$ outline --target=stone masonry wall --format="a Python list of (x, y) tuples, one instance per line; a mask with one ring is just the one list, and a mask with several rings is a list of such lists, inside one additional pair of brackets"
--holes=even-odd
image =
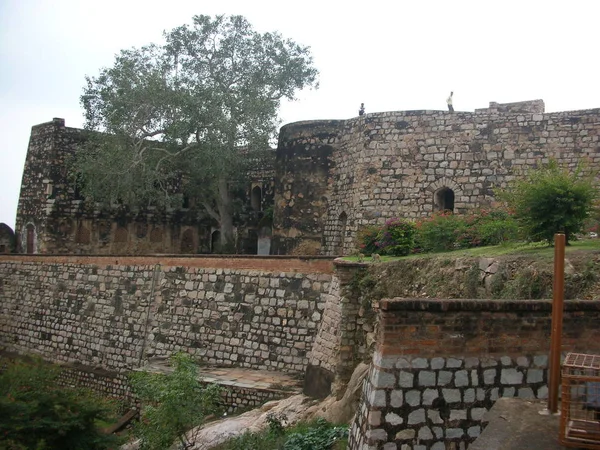
[[(18, 253), (28, 253), (27, 239), (34, 240), (30, 253), (63, 254), (140, 254), (163, 253), (180, 254), (213, 253), (211, 233), (219, 227), (204, 211), (196, 200), (185, 198), (181, 208), (167, 210), (149, 207), (144, 210), (134, 210), (126, 205), (106, 207), (85, 200), (69, 173), (69, 160), (89, 142), (90, 133), (84, 130), (65, 126), (64, 119), (56, 118), (52, 121), (32, 127), (22, 180), (15, 230), (18, 237)], [(250, 181), (244, 193), (238, 193), (243, 206), (236, 216), (234, 225), (238, 228), (238, 244), (240, 253), (256, 254), (257, 239), (256, 234), (259, 221), (273, 202), (273, 175), (272, 160), (264, 158), (260, 168), (254, 168), (249, 174)], [(260, 198), (251, 206), (250, 195), (252, 187), (260, 188)]]
[[(548, 398), (548, 359), (551, 324), (551, 301), (437, 300), (395, 299), (381, 301), (379, 316), (380, 333), (369, 374), (364, 383), (361, 406), (352, 426), (349, 449), (426, 450), (465, 449), (481, 432), (483, 415), (499, 397)], [(600, 315), (600, 304), (589, 301), (570, 301), (565, 304), (563, 351), (600, 352), (600, 331), (597, 326)]]
[(213, 258), (43, 257), (7, 255), (0, 257), (0, 299), (0, 350), (19, 353), (37, 353), (54, 362), (79, 364), (119, 372), (139, 367), (147, 357), (165, 357), (176, 351), (186, 351), (205, 364), (276, 370), (299, 373), (304, 372), (331, 285), (332, 269), (330, 259), (258, 258)]
[[(327, 130), (329, 173), (318, 180), (312, 180), (312, 189), (320, 192), (321, 198), (311, 199), (312, 204), (301, 203), (306, 212), (327, 201), (327, 215), (312, 223), (310, 233), (298, 226), (294, 235), (295, 245), (299, 245), (305, 237), (312, 242), (321, 238), (323, 245), (320, 253), (331, 255), (347, 254), (353, 250), (356, 231), (363, 225), (383, 222), (392, 217), (418, 218), (428, 216), (441, 207), (434, 194), (446, 187), (454, 192), (454, 211), (459, 212), (493, 205), (495, 200), (494, 189), (504, 187), (517, 173), (553, 158), (573, 169), (583, 160), (591, 171), (600, 168), (600, 109), (549, 113), (543, 113), (543, 101), (508, 104), (493, 104), (476, 112), (418, 111), (389, 112), (369, 114), (344, 121), (328, 121), (291, 124), (282, 128), (278, 153), (297, 143), (308, 145), (324, 138), (323, 127)], [(298, 216), (294, 193), (285, 187), (305, 183), (306, 172), (287, 172), (286, 184), (275, 188), (275, 216)], [(276, 222), (275, 233), (282, 234), (286, 228)], [(290, 153), (288, 165), (292, 166), (295, 156)], [(296, 131), (300, 126), (302, 130), (301, 140)]]

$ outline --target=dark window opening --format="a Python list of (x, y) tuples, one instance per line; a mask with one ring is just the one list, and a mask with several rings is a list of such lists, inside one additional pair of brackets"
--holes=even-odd
[(434, 209), (437, 211), (447, 211), (454, 212), (454, 202), (455, 198), (454, 191), (449, 188), (445, 187), (435, 192), (434, 203)]
[(252, 189), (251, 194), (251, 206), (253, 210), (257, 211), (261, 211), (262, 203), (262, 191), (260, 187), (256, 186)]
[(26, 238), (26, 250), (27, 254), (33, 254), (34, 252), (34, 227), (32, 224), (28, 224), (26, 228), (27, 237)]
[(217, 230), (212, 233), (211, 238), (211, 252), (214, 253), (220, 253), (221, 251), (221, 235), (220, 231)]
[(338, 247), (336, 253), (338, 255), (344, 255), (344, 248), (346, 235), (347, 221), (347, 214), (344, 212), (342, 212), (339, 217), (339, 232), (340, 232), (338, 240)]

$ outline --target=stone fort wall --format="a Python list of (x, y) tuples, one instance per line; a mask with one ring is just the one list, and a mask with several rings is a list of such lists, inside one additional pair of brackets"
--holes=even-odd
[[(590, 170), (600, 169), (600, 109), (550, 113), (545, 113), (542, 100), (509, 104), (491, 103), (489, 108), (472, 112), (416, 111), (374, 113), (343, 121), (300, 122), (284, 126), (281, 130), (277, 155), (273, 254), (293, 252), (296, 247), (318, 248), (323, 255), (347, 254), (353, 250), (356, 231), (363, 225), (383, 222), (392, 217), (415, 219), (449, 207), (459, 213), (476, 208), (493, 206), (495, 201), (494, 189), (505, 187), (517, 174), (553, 158), (572, 169), (584, 161)], [(446, 194), (453, 197), (451, 204)]]
[[(79, 151), (84, 151), (91, 132), (81, 129), (66, 127), (64, 119), (56, 118), (50, 122), (37, 125), (32, 128), (23, 175), (16, 220), (17, 252), (37, 254), (142, 254), (162, 253), (179, 254), (215, 253), (213, 246), (213, 233), (218, 232), (218, 225), (199, 206), (195, 199), (186, 199), (181, 208), (167, 210), (150, 207), (144, 210), (135, 211), (124, 205), (107, 207), (84, 200), (69, 172), (70, 159)], [(251, 180), (247, 186), (242, 209), (236, 217), (234, 225), (238, 228), (238, 253), (257, 254), (258, 225), (263, 213), (273, 202), (273, 176), (272, 169), (267, 161), (261, 170), (254, 170), (248, 175)]]
[(186, 351), (202, 363), (218, 366), (230, 366), (304, 373), (327, 300), (337, 295), (331, 259), (261, 258), (91, 257), (5, 255), (0, 257), (0, 299), (0, 351), (27, 354), (36, 353), (51, 361), (95, 367), (122, 373), (141, 366), (149, 357), (169, 357), (173, 352)]

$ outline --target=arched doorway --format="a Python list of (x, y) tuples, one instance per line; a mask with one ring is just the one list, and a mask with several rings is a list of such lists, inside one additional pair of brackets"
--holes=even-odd
[(447, 211), (454, 212), (454, 205), (455, 195), (453, 190), (447, 187), (443, 187), (438, 190), (434, 193), (434, 211)]
[(30, 223), (26, 227), (26, 253), (29, 254), (33, 254), (35, 249), (35, 229), (34, 225)]
[(221, 234), (219, 230), (216, 230), (212, 232), (211, 239), (211, 253), (221, 253)]
[(262, 189), (258, 186), (256, 186), (252, 188), (251, 193), (251, 206), (254, 211), (261, 211), (262, 207)]
[(344, 212), (342, 212), (339, 217), (338, 222), (339, 226), (338, 245), (336, 250), (336, 254), (342, 256), (344, 253), (344, 249), (346, 236), (347, 226), (347, 214)]

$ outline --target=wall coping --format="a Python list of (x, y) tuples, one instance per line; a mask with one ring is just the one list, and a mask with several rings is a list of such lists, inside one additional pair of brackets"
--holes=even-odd
[(169, 254), (131, 255), (66, 255), (44, 254), (0, 254), (0, 262), (21, 262), (71, 264), (90, 264), (104, 266), (122, 265), (129, 266), (137, 265), (150, 266), (159, 264), (168, 267), (180, 266), (191, 267), (255, 270), (263, 270), (273, 272), (304, 272), (332, 274), (334, 270), (333, 261), (336, 257), (326, 256), (296, 256), (274, 255), (270, 256), (244, 255), (177, 255)]
[[(423, 311), (436, 312), (459, 311), (494, 311), (503, 312), (526, 311), (552, 311), (552, 300), (547, 299), (537, 300), (520, 300), (516, 299), (512, 300), (488, 299), (432, 299), (410, 298), (394, 298), (392, 299), (382, 299), (379, 303), (379, 308), (383, 311)], [(564, 305), (564, 310), (569, 311), (600, 311), (600, 301), (590, 300), (565, 300)]]

